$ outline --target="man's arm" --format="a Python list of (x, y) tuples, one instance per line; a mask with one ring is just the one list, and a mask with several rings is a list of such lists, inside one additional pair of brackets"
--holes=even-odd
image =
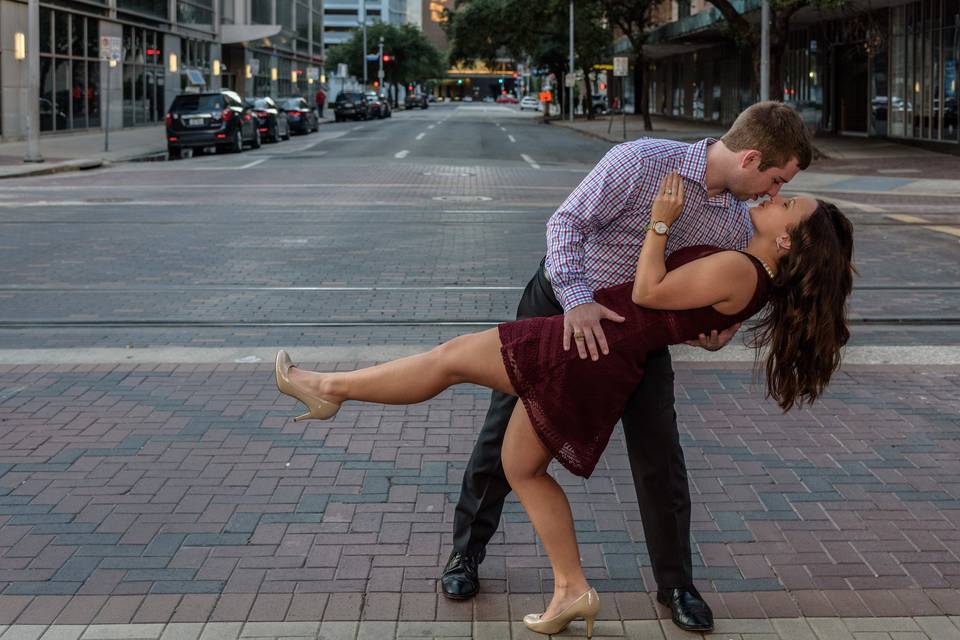
[(547, 261), (551, 283), (564, 311), (568, 312), (577, 306), (593, 301), (592, 291), (587, 283), (584, 265), (584, 244), (589, 236), (600, 230), (613, 219), (621, 214), (635, 196), (636, 175), (640, 167), (627, 145), (619, 145), (609, 151), (547, 221)]
[(584, 265), (584, 244), (589, 236), (601, 229), (611, 220), (622, 213), (635, 195), (635, 182), (639, 163), (631, 157), (632, 151), (626, 144), (611, 149), (547, 222), (548, 253), (547, 262), (554, 291), (564, 310), (564, 351), (575, 344), (581, 358), (599, 359), (600, 353), (607, 354), (609, 350), (600, 322), (605, 319), (621, 323), (625, 318), (594, 302), (592, 292), (587, 282)]

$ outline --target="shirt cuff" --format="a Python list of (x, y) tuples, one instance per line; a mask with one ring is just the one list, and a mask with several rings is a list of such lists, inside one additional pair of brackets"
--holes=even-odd
[(561, 302), (565, 313), (577, 306), (594, 302), (593, 294), (590, 288), (582, 284), (576, 284), (564, 289), (560, 294)]

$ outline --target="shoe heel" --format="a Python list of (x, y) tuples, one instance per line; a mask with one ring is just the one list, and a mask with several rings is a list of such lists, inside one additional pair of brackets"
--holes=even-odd
[(309, 419), (313, 416), (310, 412), (308, 412), (302, 415), (293, 418), (293, 422), (297, 422)]
[(588, 640), (592, 638), (593, 633), (594, 617), (585, 617), (586, 629), (586, 636)]

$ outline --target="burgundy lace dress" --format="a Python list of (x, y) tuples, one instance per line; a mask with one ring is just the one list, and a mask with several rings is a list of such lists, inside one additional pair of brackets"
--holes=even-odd
[[(738, 313), (728, 316), (709, 307), (678, 311), (652, 310), (635, 305), (631, 299), (633, 282), (598, 290), (594, 295), (595, 301), (627, 318), (623, 323), (604, 321), (603, 326), (610, 352), (596, 361), (580, 359), (576, 347), (563, 351), (563, 315), (534, 318), (500, 324), (501, 353), (510, 380), (522, 401), (540, 439), (562, 465), (576, 475), (590, 477), (630, 397), (642, 378), (647, 353), (669, 345), (682, 343), (714, 329), (724, 329), (753, 315), (763, 307), (767, 297), (769, 277), (761, 262), (751, 257), (758, 274), (757, 288), (750, 302)], [(673, 270), (693, 260), (725, 250), (703, 245), (678, 249), (666, 260), (666, 269)]]

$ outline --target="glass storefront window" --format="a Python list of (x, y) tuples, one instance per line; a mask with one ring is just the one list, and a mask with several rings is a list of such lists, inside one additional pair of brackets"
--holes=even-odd
[(123, 73), (123, 126), (132, 126), (162, 121), (164, 114), (164, 85), (165, 63), (162, 47), (163, 35), (155, 31), (129, 26), (124, 26), (123, 41), (130, 48), (124, 58)]
[[(98, 48), (91, 47), (90, 43), (97, 43), (99, 36), (99, 22), (95, 19), (59, 10), (42, 7), (40, 16), (41, 40), (39, 111), (41, 131), (58, 131), (99, 126), (99, 104), (94, 102), (100, 96), (91, 97), (89, 89), (98, 76)], [(97, 77), (91, 74), (90, 68), (97, 68)]]

